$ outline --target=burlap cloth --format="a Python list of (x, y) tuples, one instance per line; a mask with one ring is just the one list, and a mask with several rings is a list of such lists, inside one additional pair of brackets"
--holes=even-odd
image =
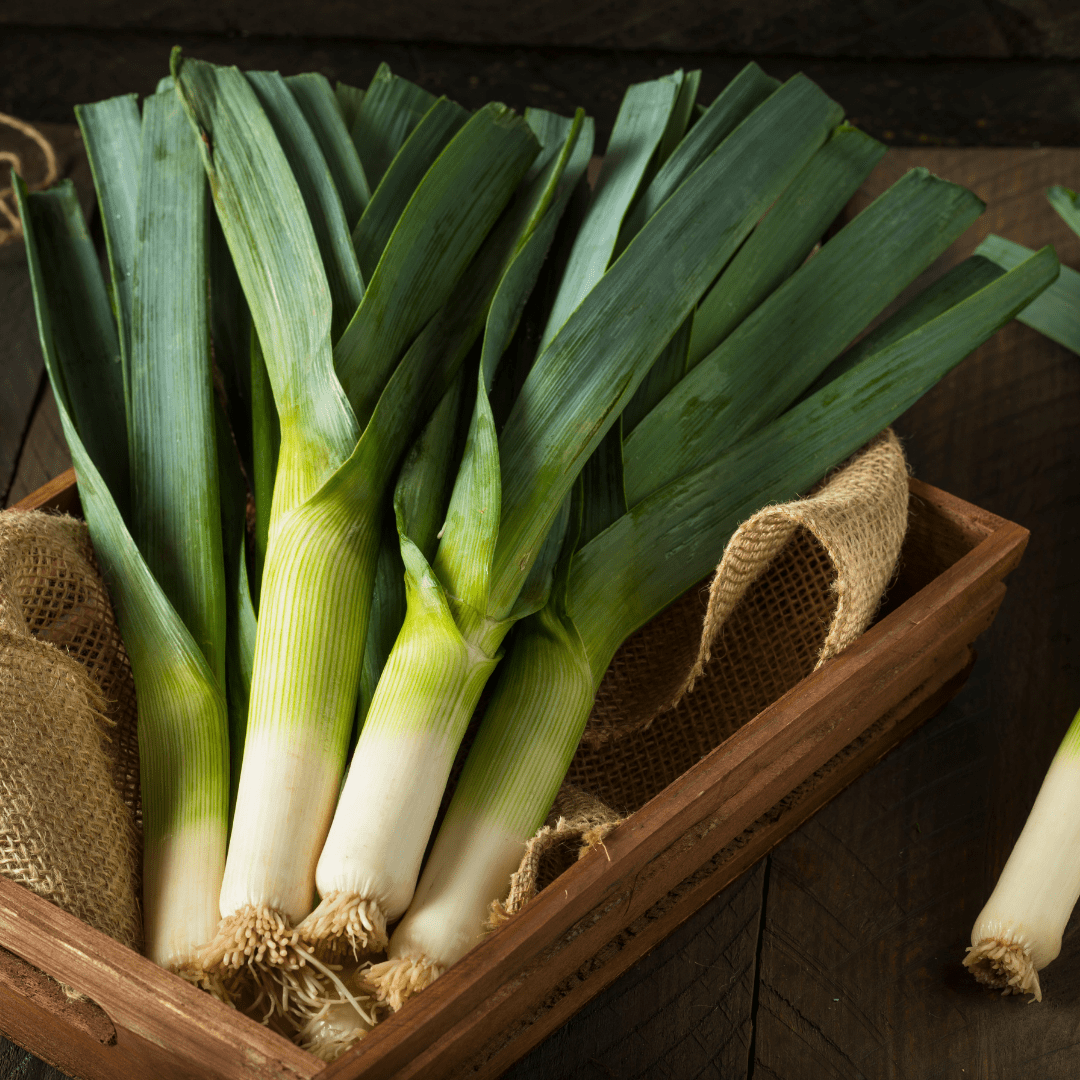
[[(753, 716), (858, 637), (872, 620), (897, 563), (907, 521), (907, 470), (899, 441), (887, 431), (820, 485), (809, 498), (761, 510), (735, 532), (711, 581), (694, 589), (624, 643), (605, 676), (583, 738), (548, 822), (529, 843), (505, 903), (496, 905), (495, 916), (511, 915), (564, 868)], [(85, 525), (71, 518), (5, 511), (0, 522), (0, 871), (131, 946), (138, 942), (136, 832), (138, 785), (134, 687), (105, 589), (97, 575)]]
[(7, 511), (0, 513), (0, 872), (132, 948), (138, 948), (142, 937), (138, 898), (140, 844), (137, 830), (138, 768), (135, 698), (130, 670), (107, 594), (96, 567), (85, 524), (70, 517)]
[(580, 745), (547, 823), (531, 841), (505, 901), (493, 906), (493, 924), (517, 910), (568, 865), (603, 839), (623, 820), (812, 671), (852, 643), (872, 621), (896, 567), (907, 524), (907, 468), (900, 443), (890, 429), (825, 480), (807, 498), (761, 510), (735, 531), (711, 580), (694, 589), (626, 641), (604, 677)]

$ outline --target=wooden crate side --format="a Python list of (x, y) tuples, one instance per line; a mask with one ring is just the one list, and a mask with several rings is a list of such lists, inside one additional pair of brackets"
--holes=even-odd
[[(103, 1045), (113, 1045), (116, 1041), (116, 1029), (102, 1009), (88, 998), (70, 998), (60, 984), (38, 969), (6, 950), (0, 949), (0, 984), (68, 1024)], [(6, 1016), (0, 1012), (0, 1028), (5, 1022)]]
[(535, 1047), (720, 892), (863, 773), (916, 728), (938, 712), (963, 687), (974, 663), (974, 651), (966, 647), (928, 681), (867, 731), (856, 747), (848, 748), (758, 820), (628, 926), (592, 958), (556, 986), (538, 1006), (509, 1023), (497, 1025), (497, 1035), (490, 1035), (492, 1025), (473, 1014), (473, 1026), (482, 1031), (488, 1041), (470, 1057), (452, 1054), (451, 1041), (458, 1033), (456, 1029), (432, 1048), (434, 1059), (442, 1067), (429, 1073), (433, 1080), (444, 1076), (451, 1080), (495, 1080), (502, 1072)]
[[(117, 1046), (137, 1049), (144, 1044), (158, 1048), (176, 1061), (177, 1075), (232, 1078), (240, 1077), (308, 1080), (323, 1069), (324, 1064), (291, 1043), (17, 884), (0, 877), (0, 946), (96, 1001), (117, 1030)], [(66, 1027), (75, 1041), (87, 1038), (75, 1026), (54, 1015), (55, 1024)], [(131, 1076), (152, 1076), (152, 1072), (132, 1072)]]
[[(604, 858), (583, 859), (561, 876), (562, 899), (542, 894), (511, 922), (454, 966), (446, 975), (327, 1070), (326, 1077), (390, 1078), (510, 981), (538, 955), (583, 919), (595, 919), (594, 910), (613, 895), (634, 894), (637, 875), (653, 860), (670, 860), (670, 850), (694, 825), (719, 813), (734, 822), (738, 813), (752, 815), (738, 821), (737, 832), (853, 738), (930, 676), (935, 666), (971, 641), (991, 620), (1001, 598), (1000, 579), (1016, 565), (1027, 539), (1027, 531), (1006, 522), (918, 595), (907, 601), (840, 656), (794, 688), (647, 804), (606, 840)], [(806, 749), (826, 753), (782, 791), (776, 792), (775, 783), (813, 759)], [(800, 760), (799, 740), (809, 741)], [(671, 877), (668, 888), (686, 874)]]
[(75, 472), (72, 467), (15, 504), (10, 508), (23, 511), (38, 510), (53, 510), (81, 516), (81, 507), (79, 502)]

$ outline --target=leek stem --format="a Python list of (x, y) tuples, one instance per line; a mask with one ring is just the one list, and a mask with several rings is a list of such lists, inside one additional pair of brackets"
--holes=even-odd
[(1060, 953), (1063, 932), (1080, 895), (1080, 715), (1078, 711), (1050, 765), (1029, 816), (990, 897), (977, 918), (971, 934), (972, 943), (963, 962), (981, 984), (1001, 989), (1004, 995), (1030, 993), (1036, 1002), (1043, 999), (1038, 973)]

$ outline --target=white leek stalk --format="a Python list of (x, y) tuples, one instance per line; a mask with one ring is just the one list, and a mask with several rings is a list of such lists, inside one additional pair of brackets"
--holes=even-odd
[(1043, 999), (1038, 973), (1059, 955), (1064, 929), (1080, 895), (1080, 716), (1078, 712), (1051, 763), (1028, 818), (993, 891), (972, 928), (971, 944), (963, 963), (982, 984), (1001, 989), (1005, 995), (1031, 993), (1036, 1001)]

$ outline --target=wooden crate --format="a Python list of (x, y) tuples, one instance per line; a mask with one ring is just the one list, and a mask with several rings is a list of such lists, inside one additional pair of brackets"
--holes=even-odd
[[(152, 1077), (303, 1078), (319, 1075), (325, 1080), (496, 1077), (945, 703), (963, 686), (973, 662), (972, 641), (991, 624), (1006, 591), (1002, 579), (1017, 566), (1026, 545), (1028, 531), (930, 486), (911, 479), (911, 519), (898, 574), (881, 617), (857, 643), (790, 690), (670, 785), (438, 980), (333, 1065), (325, 1064), (31, 893), (0, 878), (0, 1032), (72, 1075), (103, 1080)], [(18, 504), (18, 508), (79, 509), (71, 470)], [(55, 978), (91, 1000), (69, 1000)]]

